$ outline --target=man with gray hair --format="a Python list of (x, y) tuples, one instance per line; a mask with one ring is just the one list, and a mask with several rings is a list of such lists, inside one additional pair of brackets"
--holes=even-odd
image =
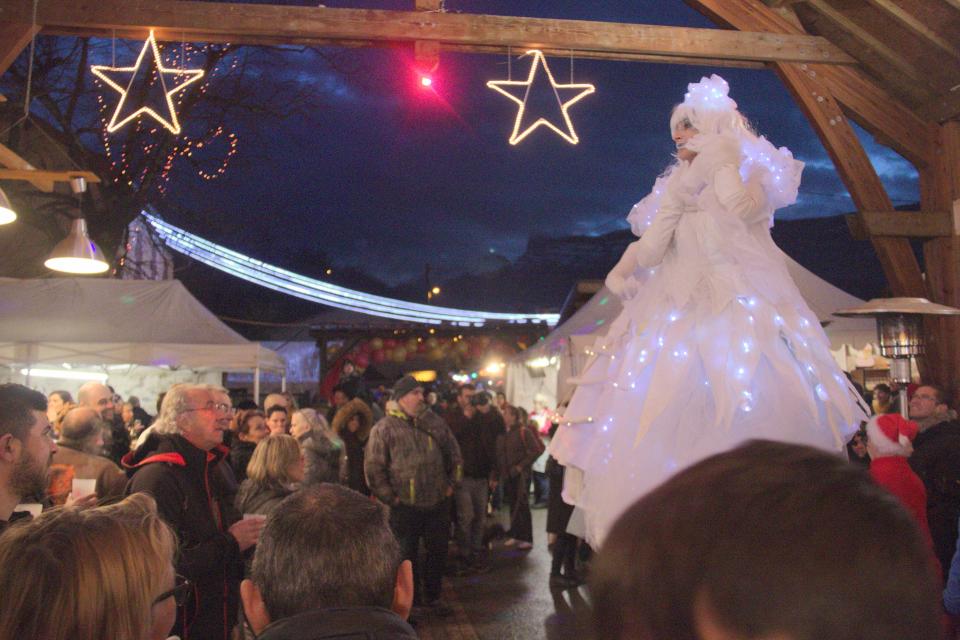
[(262, 519), (242, 519), (233, 507), (225, 476), (216, 469), (228, 452), (222, 441), (232, 415), (228, 393), (219, 386), (178, 384), (173, 386), (166, 395), (154, 427), (158, 446), (130, 459), (128, 464), (132, 477), (127, 488), (128, 493), (146, 491), (155, 498), (160, 516), (174, 529), (181, 544), (176, 571), (195, 584), (197, 596), (177, 610), (177, 621), (172, 633), (185, 638), (200, 638), (204, 640), (229, 640), (238, 612), (240, 578), (242, 574), (242, 552), (256, 544), (263, 524)]
[(411, 563), (402, 558), (400, 547), (387, 523), (387, 508), (359, 493), (335, 484), (322, 484), (295, 493), (283, 501), (267, 522), (253, 560), (251, 578), (242, 582), (241, 591), (245, 615), (253, 631), (260, 640), (319, 640), (329, 638), (364, 638), (370, 640), (413, 640), (418, 636), (406, 621), (412, 605), (413, 583)]
[(52, 464), (72, 469), (72, 477), (78, 479), (95, 479), (95, 492), (98, 499), (120, 498), (123, 494), (127, 479), (119, 467), (110, 460), (99, 454), (103, 445), (102, 427), (100, 418), (96, 411), (87, 407), (76, 407), (67, 413), (62, 421), (58, 450), (53, 456)]

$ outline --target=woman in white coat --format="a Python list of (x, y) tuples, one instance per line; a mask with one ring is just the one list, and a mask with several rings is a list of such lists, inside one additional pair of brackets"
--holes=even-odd
[(796, 442), (839, 452), (865, 416), (860, 400), (833, 359), (825, 333), (790, 278), (783, 255), (770, 238), (774, 210), (795, 202), (803, 164), (755, 134), (728, 95), (729, 85), (717, 75), (689, 85), (684, 102), (675, 108), (669, 125), (677, 149), (676, 160), (655, 183), (653, 191), (634, 207), (627, 219), (640, 239), (631, 244), (605, 281), (608, 288), (623, 300), (623, 311), (594, 346), (549, 452), (567, 467), (564, 498), (584, 515), (588, 542), (598, 546), (617, 517), (628, 506), (672, 474), (712, 454), (754, 438)]

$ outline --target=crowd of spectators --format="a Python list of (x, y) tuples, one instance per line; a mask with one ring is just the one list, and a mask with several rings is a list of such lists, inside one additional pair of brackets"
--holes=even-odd
[[(541, 434), (524, 409), (469, 383), (450, 389), (428, 389), (409, 375), (374, 394), (349, 375), (335, 389), (330, 407), (300, 407), (291, 394), (270, 394), (259, 404), (245, 402), (236, 410), (226, 389), (213, 385), (175, 384), (163, 397), (154, 420), (134, 397), (123, 401), (102, 383), (85, 383), (75, 394), (58, 390), (48, 397), (20, 385), (0, 385), (0, 638), (230, 639), (246, 634), (267, 640), (347, 637), (416, 638), (416, 621), (453, 612), (442, 598), (443, 576), (488, 574), (493, 543), (527, 553), (536, 544), (530, 503), (536, 463), (543, 460), (551, 589), (576, 589), (589, 578), (598, 638), (938, 638), (948, 626), (938, 610), (960, 615), (960, 554), (956, 554), (960, 513), (960, 423), (937, 385), (911, 388), (908, 420), (900, 417), (892, 394), (873, 401), (877, 414), (848, 445), (851, 464), (799, 446), (757, 442), (709, 459), (675, 476), (626, 512), (597, 556), (570, 531), (573, 508), (562, 501), (563, 467), (547, 456)], [(846, 605), (878, 613), (868, 624), (851, 627)], [(496, 526), (501, 500), (510, 516), (506, 532)], [(901, 610), (889, 617), (897, 597)]]

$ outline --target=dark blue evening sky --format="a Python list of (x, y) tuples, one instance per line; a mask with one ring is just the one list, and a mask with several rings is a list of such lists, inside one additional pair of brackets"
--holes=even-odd
[[(241, 146), (226, 177), (212, 183), (180, 177), (168, 197), (196, 215), (170, 214), (172, 221), (228, 246), (295, 269), (308, 270), (318, 250), (327, 253), (334, 266), (355, 265), (392, 284), (421, 275), (426, 262), (440, 279), (468, 270), (491, 251), (515, 260), (532, 234), (555, 236), (597, 234), (625, 227), (624, 218), (633, 203), (646, 194), (659, 171), (668, 164), (673, 147), (667, 125), (670, 108), (682, 98), (687, 84), (716, 71), (729, 81), (732, 95), (760, 132), (807, 163), (799, 204), (777, 214), (782, 217), (834, 215), (852, 210), (852, 204), (819, 140), (776, 76), (767, 71), (584, 60), (574, 60), (575, 81), (595, 83), (597, 90), (570, 109), (581, 143), (573, 147), (543, 127), (515, 148), (507, 143), (517, 109), (513, 103), (485, 86), (486, 80), (507, 78), (506, 56), (442, 53), (433, 96), (414, 83), (409, 49), (357, 49), (336, 52), (344, 63), (332, 68), (321, 55), (290, 48), (277, 67), (262, 70), (264, 87), (281, 78), (306, 84), (315, 91), (309, 118), (234, 124)], [(607, 2), (451, 0), (445, 6), (450, 11), (711, 27), (708, 20), (679, 1), (637, 0)], [(912, 165), (859, 131), (895, 204), (917, 201), (917, 177)], [(330, 7), (409, 8), (411, 2), (346, 0), (325, 3)], [(570, 81), (570, 59), (547, 58), (558, 82)], [(530, 58), (513, 58), (513, 79), (525, 75)]]

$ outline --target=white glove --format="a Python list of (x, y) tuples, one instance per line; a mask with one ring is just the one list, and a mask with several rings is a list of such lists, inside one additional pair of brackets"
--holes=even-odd
[(622, 300), (629, 300), (635, 297), (639, 293), (640, 285), (636, 278), (632, 275), (625, 277), (613, 270), (608, 275), (604, 283), (608, 290)]
[[(682, 215), (687, 207), (669, 192), (664, 194), (658, 211), (653, 220), (640, 239), (631, 245), (636, 247), (631, 255), (634, 261), (634, 268), (649, 268), (660, 264), (673, 238), (674, 232)], [(691, 207), (695, 206), (692, 202)]]
[(715, 172), (724, 166), (739, 167), (741, 162), (740, 143), (733, 137), (716, 134), (699, 134), (686, 143), (686, 148), (697, 154), (691, 164), (690, 170), (700, 179), (708, 183), (713, 179)]
[(722, 165), (714, 175), (714, 189), (718, 200), (722, 207), (731, 213), (741, 218), (745, 223), (750, 224), (762, 221), (768, 221), (770, 212), (766, 204), (766, 200), (762, 187), (755, 178), (744, 184), (736, 167), (731, 165)]

